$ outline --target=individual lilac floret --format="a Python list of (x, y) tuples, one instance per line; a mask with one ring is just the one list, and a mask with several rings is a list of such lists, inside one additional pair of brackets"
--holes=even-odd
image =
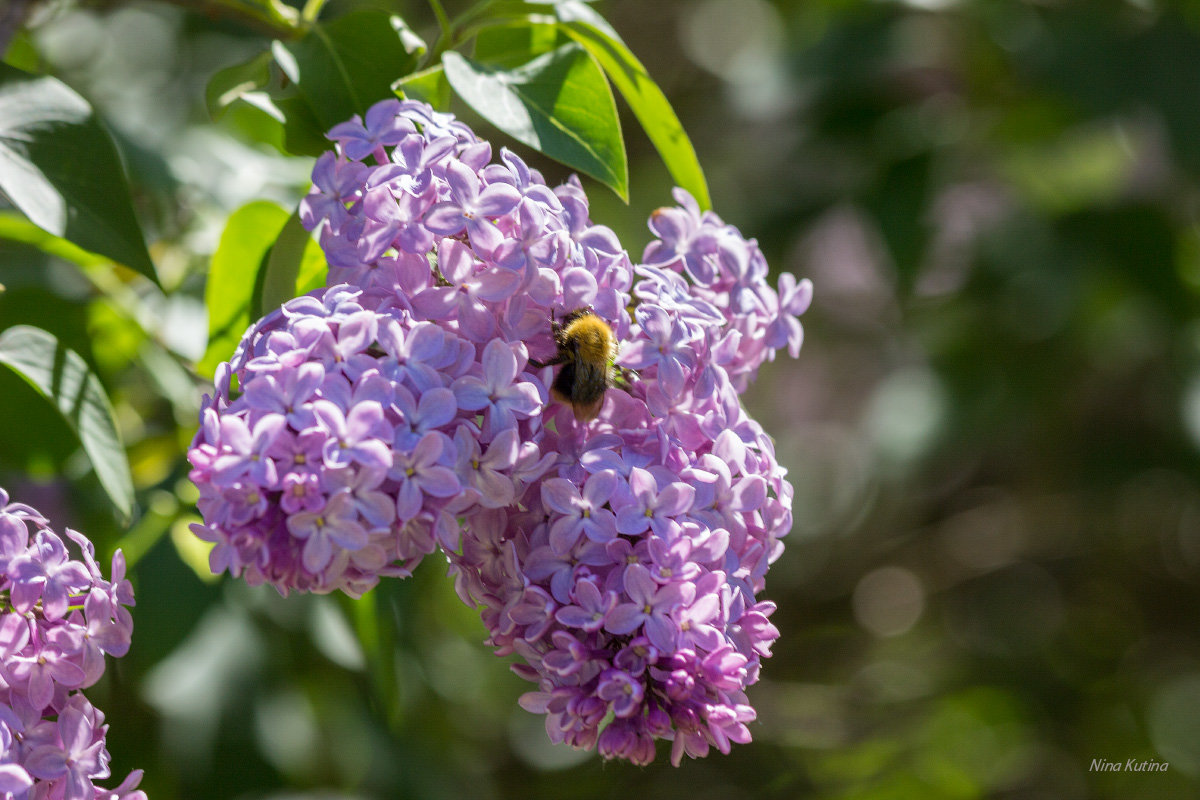
[[(48, 520), (27, 505), (9, 502), (8, 494), (0, 488), (0, 796), (13, 798), (36, 797), (88, 800), (111, 797), (113, 790), (133, 800), (145, 800), (145, 794), (132, 791), (140, 779), (141, 771), (131, 774), (118, 790), (103, 789), (93, 782), (111, 777), (102, 715), (79, 690), (94, 684), (104, 672), (106, 655), (121, 657), (129, 650), (132, 626), (133, 589), (124, 577), (125, 565), (121, 551), (114, 553), (109, 581), (104, 578), (96, 562), (92, 543), (80, 533), (67, 529), (65, 540), (50, 528)], [(67, 541), (78, 547), (78, 559), (69, 551)]]
[(442, 539), (453, 540), (454, 516), (477, 505), (506, 505), (539, 471), (520, 471), (518, 442), (537, 438), (546, 391), (538, 379), (520, 370), (525, 352), (497, 341), (480, 350), (449, 327), (419, 321), (405, 308), (364, 309), (359, 291), (343, 285), (299, 298), (252, 326), (229, 364), (220, 367), (214, 395), (205, 399), (200, 427), (189, 453), (204, 523), (192, 526), (197, 536), (213, 544), (209, 566), (281, 590), (364, 592), (385, 575), (404, 576)]

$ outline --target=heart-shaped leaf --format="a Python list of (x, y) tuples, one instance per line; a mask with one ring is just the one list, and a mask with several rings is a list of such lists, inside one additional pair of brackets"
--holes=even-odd
[(56, 78), (32, 75), (0, 63), (0, 190), (37, 226), (86, 250), (104, 255), (157, 281), (155, 270), (133, 210), (131, 195), (115, 145), (85, 100)]
[(608, 185), (624, 200), (628, 202), (628, 176), (625, 150), (615, 103), (609, 85), (596, 61), (579, 45), (571, 43), (543, 55), (517, 68), (506, 69), (482, 65), (449, 50), (442, 57), (447, 77), (454, 91), (487, 120), (519, 141)]
[(15, 371), (40, 393), (52, 402), (78, 437), (95, 471), (101, 485), (109, 496), (124, 523), (131, 519), (134, 500), (130, 469), (115, 422), (115, 415), (101, 384), (81, 356), (61, 345), (54, 336), (41, 329), (19, 324), (0, 333), (0, 362)]

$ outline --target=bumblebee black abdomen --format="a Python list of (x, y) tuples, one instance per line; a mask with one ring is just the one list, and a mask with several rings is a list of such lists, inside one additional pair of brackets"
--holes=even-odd
[(598, 368), (593, 364), (578, 361), (572, 362), (568, 361), (562, 365), (551, 387), (553, 393), (560, 402), (587, 405), (602, 399), (609, 384), (606, 369)]

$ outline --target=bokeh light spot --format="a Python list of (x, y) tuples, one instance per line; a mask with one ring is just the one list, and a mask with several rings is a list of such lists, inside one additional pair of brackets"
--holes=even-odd
[(860, 625), (879, 636), (894, 636), (908, 632), (919, 619), (925, 606), (924, 589), (920, 580), (909, 570), (894, 566), (887, 566), (873, 571), (860, 580), (854, 591), (852, 602), (855, 616)]

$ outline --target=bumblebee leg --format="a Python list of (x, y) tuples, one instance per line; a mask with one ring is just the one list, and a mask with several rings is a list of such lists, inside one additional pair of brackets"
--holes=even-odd
[(618, 366), (613, 365), (611, 376), (612, 385), (628, 393), (632, 391), (633, 383), (641, 381), (637, 372), (626, 367)]
[(528, 359), (528, 363), (535, 368), (540, 369), (565, 363), (568, 357), (563, 354), (558, 354), (553, 358), (544, 362), (531, 358)]

